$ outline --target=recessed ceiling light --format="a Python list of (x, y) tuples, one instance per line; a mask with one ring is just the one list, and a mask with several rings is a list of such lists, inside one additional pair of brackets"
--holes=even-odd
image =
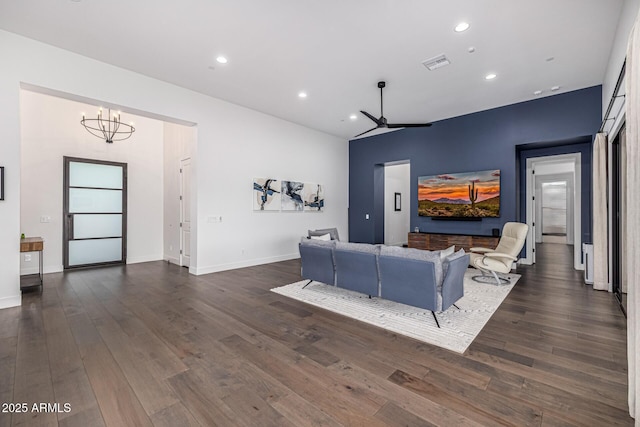
[(551, 86), (551, 91), (556, 91), (560, 89), (560, 86), (553, 86), (552, 88)]
[(474, 53), (476, 49), (474, 49), (476, 48), (472, 46), (468, 48), (468, 53)]
[(492, 80), (496, 78), (497, 76), (496, 74), (492, 73), (488, 74), (485, 77), (486, 80)]
[(349, 116), (350, 120), (355, 120), (357, 119), (357, 115), (356, 114), (352, 114)]
[(546, 62), (550, 62), (554, 60), (555, 59), (552, 55), (551, 57), (546, 58)]
[(457, 25), (456, 26), (454, 29), (455, 32), (462, 32), (466, 31), (469, 27), (470, 26), (469, 24), (465, 22), (462, 22)]
[(298, 95), (298, 97), (302, 98), (306, 98), (307, 97), (307, 93), (305, 92), (299, 92)]
[(226, 57), (222, 56), (218, 56), (216, 59), (217, 62), (221, 64), (226, 64), (228, 61)]
[(538, 95), (542, 94), (542, 91), (541, 90), (537, 90), (533, 92), (534, 95)]

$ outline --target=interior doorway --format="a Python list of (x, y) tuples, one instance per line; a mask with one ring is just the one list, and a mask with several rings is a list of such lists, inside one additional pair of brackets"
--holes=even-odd
[(391, 245), (400, 246), (408, 242), (408, 233), (410, 229), (410, 161), (405, 161), (389, 163), (384, 165), (384, 240), (384, 245)]
[(582, 253), (582, 211), (581, 152), (568, 154), (531, 157), (526, 159), (526, 221), (529, 227), (528, 241), (524, 263), (531, 264), (536, 262), (535, 245), (544, 242), (573, 245), (574, 261), (574, 269), (583, 270)]

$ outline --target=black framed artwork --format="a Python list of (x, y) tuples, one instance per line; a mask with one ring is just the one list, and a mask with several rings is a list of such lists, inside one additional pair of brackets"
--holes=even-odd
[(394, 211), (401, 211), (401, 193), (397, 192), (395, 192), (394, 195)]
[(0, 200), (4, 200), (4, 167), (0, 167)]

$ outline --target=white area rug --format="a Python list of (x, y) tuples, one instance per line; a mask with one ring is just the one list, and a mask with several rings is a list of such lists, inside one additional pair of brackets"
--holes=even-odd
[(345, 316), (371, 324), (393, 332), (463, 354), (514, 286), (521, 275), (510, 274), (511, 284), (501, 286), (477, 283), (471, 277), (481, 273), (477, 270), (469, 268), (465, 274), (464, 283), (464, 296), (456, 304), (460, 310), (452, 306), (444, 312), (436, 312), (441, 328), (437, 327), (430, 311), (374, 297), (370, 299), (365, 295), (314, 281), (304, 289), (302, 289), (307, 280), (272, 289), (271, 291)]

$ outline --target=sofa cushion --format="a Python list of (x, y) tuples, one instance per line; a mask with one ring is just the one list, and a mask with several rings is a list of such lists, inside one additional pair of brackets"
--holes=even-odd
[(327, 247), (331, 249), (335, 248), (335, 244), (336, 242), (332, 240), (327, 241), (302, 237), (300, 243), (304, 245), (311, 245), (318, 246)]
[(381, 245), (375, 245), (363, 243), (355, 243), (335, 241), (335, 248), (337, 249), (344, 250), (348, 250), (367, 253), (371, 253), (376, 255), (380, 254)]
[(331, 238), (331, 240), (339, 240), (339, 237), (337, 228), (328, 228), (326, 229), (308, 230), (308, 237), (317, 236), (323, 235), (329, 233)]
[(310, 239), (315, 240), (328, 241), (332, 240), (330, 234), (328, 233), (321, 235), (312, 235), (311, 234)]
[(447, 257), (455, 253), (455, 245), (452, 245), (446, 249), (439, 251), (441, 259), (443, 259), (443, 260)]
[(465, 255), (465, 251), (461, 247), (461, 249), (454, 253), (444, 258), (442, 267), (443, 269), (443, 277), (447, 275), (449, 264), (452, 261)]
[(392, 256), (431, 262), (434, 264), (434, 270), (436, 283), (437, 287), (442, 285), (443, 278), (442, 261), (440, 257), (439, 251), (432, 251), (410, 248), (406, 248), (395, 246), (382, 246), (380, 250), (380, 255)]

